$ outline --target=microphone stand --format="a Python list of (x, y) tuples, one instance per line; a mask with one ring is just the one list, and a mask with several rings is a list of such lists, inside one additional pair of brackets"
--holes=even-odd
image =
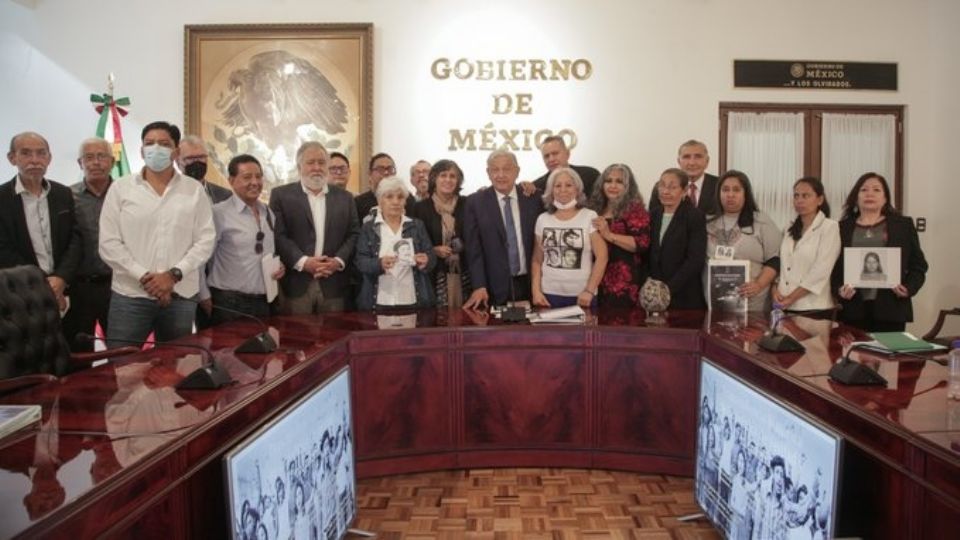
[[(151, 344), (157, 347), (175, 347), (195, 349), (203, 352), (206, 359), (203, 365), (189, 374), (174, 387), (178, 390), (207, 390), (218, 389), (234, 382), (229, 373), (216, 362), (213, 353), (209, 348), (199, 345), (182, 343), (171, 341), (141, 341), (110, 338), (109, 341), (130, 344), (141, 346), (145, 344)], [(86, 343), (92, 341), (108, 341), (102, 338), (86, 333), (78, 333), (74, 340), (79, 343)]]
[(868, 347), (863, 344), (854, 344), (847, 351), (841, 360), (832, 366), (828, 374), (831, 379), (841, 384), (855, 386), (886, 386), (888, 383), (886, 379), (874, 370), (867, 366), (861, 363), (852, 361), (849, 356), (851, 352), (858, 349), (876, 351), (875, 349)]
[(758, 340), (758, 346), (763, 349), (770, 352), (805, 352), (805, 347), (792, 337), (788, 335), (780, 333), (778, 329), (784, 320), (799, 316), (806, 316), (817, 315), (832, 312), (833, 308), (827, 309), (786, 313), (778, 322), (776, 326), (772, 328)]
[[(266, 353), (275, 352), (278, 347), (277, 342), (269, 332), (270, 328), (264, 321), (257, 317), (247, 313), (215, 304), (211, 304), (213, 309), (219, 310), (246, 318), (255, 321), (263, 330), (259, 333), (247, 339), (233, 350), (236, 353)], [(175, 294), (174, 298), (183, 300), (200, 305), (198, 301)]]

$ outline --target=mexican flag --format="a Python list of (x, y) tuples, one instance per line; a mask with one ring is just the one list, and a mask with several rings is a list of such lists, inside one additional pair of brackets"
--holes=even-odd
[(95, 135), (112, 142), (114, 158), (114, 164), (110, 174), (114, 178), (119, 178), (131, 173), (123, 141), (120, 119), (127, 114), (127, 110), (120, 106), (130, 106), (130, 101), (128, 97), (123, 97), (115, 99), (109, 92), (101, 95), (91, 94), (90, 98), (99, 117)]

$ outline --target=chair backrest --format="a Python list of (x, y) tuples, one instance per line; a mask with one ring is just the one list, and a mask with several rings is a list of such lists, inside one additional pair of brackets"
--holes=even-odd
[(42, 271), (37, 266), (20, 266), (0, 270), (0, 379), (39, 373), (47, 373), (59, 376), (67, 372), (70, 351), (62, 332), (59, 309), (55, 298)]

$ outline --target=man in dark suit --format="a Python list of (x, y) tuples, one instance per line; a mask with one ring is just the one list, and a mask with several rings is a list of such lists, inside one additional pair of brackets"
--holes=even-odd
[[(692, 139), (685, 142), (679, 147), (677, 161), (680, 169), (686, 173), (690, 180), (687, 189), (686, 195), (691, 201), (705, 216), (717, 213), (716, 202), (716, 193), (718, 177), (705, 172), (710, 160), (706, 145), (702, 142)], [(649, 207), (650, 211), (660, 208), (661, 204), (656, 186), (655, 186), (651, 195)]]
[(544, 175), (532, 182), (541, 195), (545, 189), (549, 174), (554, 170), (561, 167), (568, 167), (573, 169), (578, 173), (582, 180), (584, 188), (583, 192), (587, 198), (591, 196), (595, 182), (599, 175), (599, 171), (593, 167), (573, 165), (569, 165), (570, 151), (562, 137), (554, 135), (544, 139), (540, 147), (542, 158), (548, 170)]
[(0, 267), (4, 268), (22, 265), (39, 266), (47, 276), (47, 280), (62, 309), (66, 307), (65, 295), (68, 284), (72, 281), (81, 257), (81, 241), (77, 225), (73, 195), (69, 188), (44, 177), (52, 158), (48, 142), (38, 133), (26, 132), (13, 136), (7, 158), (19, 171), (12, 180), (0, 187)]
[[(379, 153), (370, 158), (368, 174), (369, 190), (355, 197), (355, 201), (359, 218), (362, 224), (370, 214), (370, 210), (377, 205), (377, 201), (375, 193), (380, 181), (385, 178), (395, 176), (397, 172), (394, 160), (391, 156), (385, 153)], [(416, 199), (413, 195), (408, 195), (405, 206), (405, 214), (411, 216)]]
[(359, 228), (358, 218), (353, 199), (347, 191), (327, 183), (327, 152), (320, 142), (310, 141), (299, 148), (296, 156), (300, 181), (275, 188), (271, 191), (270, 206), (276, 216), (275, 234), (277, 249), (283, 263), (288, 270), (280, 282), (284, 295), (281, 311), (288, 314), (305, 314), (343, 310), (349, 285), (348, 273), (344, 272), (353, 255)]
[(502, 305), (509, 300), (530, 300), (529, 266), (532, 256), (535, 222), (542, 209), (541, 199), (535, 195), (527, 196), (517, 189), (516, 182), (520, 171), (515, 154), (505, 150), (496, 150), (487, 158), (487, 173), (493, 188), (480, 190), (467, 198), (464, 221), (465, 250), (474, 291), (464, 305), (464, 309), (475, 309), (489, 304)]

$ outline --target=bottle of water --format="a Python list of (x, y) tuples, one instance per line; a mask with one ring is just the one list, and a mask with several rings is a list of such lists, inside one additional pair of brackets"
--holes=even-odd
[(770, 334), (777, 334), (779, 329), (779, 325), (784, 316), (782, 304), (774, 302), (772, 306), (772, 309), (770, 314), (769, 329)]
[(958, 400), (960, 400), (960, 339), (953, 341), (949, 357), (949, 375), (948, 398)]

